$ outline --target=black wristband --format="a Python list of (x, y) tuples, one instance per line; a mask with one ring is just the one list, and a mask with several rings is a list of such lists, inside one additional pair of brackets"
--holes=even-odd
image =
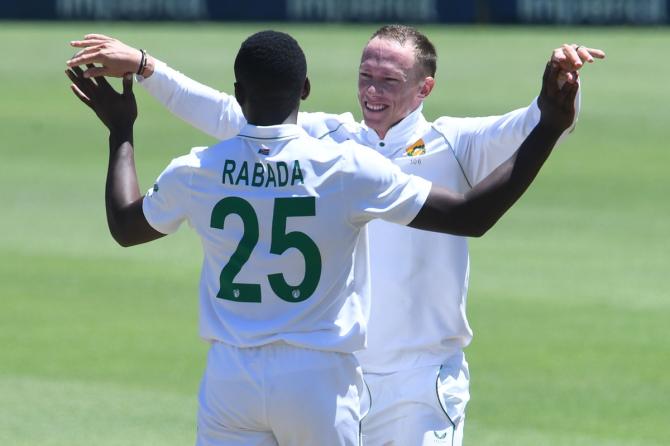
[(141, 54), (141, 58), (138, 69), (136, 74), (141, 76), (143, 72), (146, 67), (147, 58), (146, 57), (146, 51), (142, 49), (140, 49)]

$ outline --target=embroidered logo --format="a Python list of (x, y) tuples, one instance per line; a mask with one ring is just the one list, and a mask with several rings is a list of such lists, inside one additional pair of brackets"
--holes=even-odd
[(447, 436), (447, 431), (437, 432), (439, 431), (433, 431), (434, 436), (438, 439), (440, 440), (444, 440)]
[(262, 144), (260, 149), (258, 151), (259, 154), (264, 155), (268, 155), (270, 152), (270, 148), (265, 145)]
[(406, 156), (410, 157), (417, 156), (425, 154), (425, 143), (423, 139), (420, 139), (410, 146), (406, 148)]

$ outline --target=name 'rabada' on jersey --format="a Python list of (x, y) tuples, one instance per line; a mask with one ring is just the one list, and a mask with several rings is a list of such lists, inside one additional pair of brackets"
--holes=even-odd
[(256, 187), (277, 187), (292, 186), (296, 184), (304, 184), (304, 176), (298, 160), (293, 160), (289, 179), (289, 167), (287, 163), (282, 161), (262, 163), (254, 162), (251, 170), (246, 160), (239, 164), (235, 160), (225, 159), (222, 177), (222, 184), (241, 185)]

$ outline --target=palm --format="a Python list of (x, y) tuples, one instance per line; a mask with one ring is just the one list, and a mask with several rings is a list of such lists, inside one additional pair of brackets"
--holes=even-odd
[(123, 93), (117, 93), (104, 77), (96, 77), (95, 82), (89, 78), (84, 78), (82, 70), (77, 66), (65, 72), (73, 82), (72, 89), (75, 94), (81, 101), (92, 109), (107, 128), (111, 130), (115, 130), (131, 128), (137, 116), (137, 104), (132, 89), (132, 77), (123, 77)]

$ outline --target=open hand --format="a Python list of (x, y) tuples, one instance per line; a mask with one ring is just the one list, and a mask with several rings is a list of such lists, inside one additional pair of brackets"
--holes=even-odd
[(89, 64), (98, 64), (102, 66), (91, 67), (84, 72), (84, 77), (96, 77), (100, 76), (117, 77), (122, 77), (128, 73), (134, 73), (138, 72), (139, 67), (142, 55), (139, 49), (133, 48), (114, 38), (100, 34), (89, 34), (84, 37), (84, 40), (77, 40), (69, 42), (71, 46), (82, 49), (66, 62), (67, 66), (71, 68), (77, 66)]
[(566, 82), (560, 87), (558, 81), (561, 70), (559, 65), (550, 61), (547, 64), (544, 72), (541, 91), (537, 101), (541, 112), (540, 124), (562, 132), (571, 126), (575, 117), (575, 99), (579, 86), (577, 82)]
[[(123, 76), (123, 93), (117, 93), (104, 77), (88, 78), (84, 77), (84, 73), (80, 67), (76, 66), (64, 72), (72, 80), (71, 89), (78, 98), (95, 112), (98, 117), (110, 131), (126, 131), (131, 130), (137, 117), (137, 104), (132, 89), (132, 75)], [(95, 67), (88, 65), (89, 71)]]

